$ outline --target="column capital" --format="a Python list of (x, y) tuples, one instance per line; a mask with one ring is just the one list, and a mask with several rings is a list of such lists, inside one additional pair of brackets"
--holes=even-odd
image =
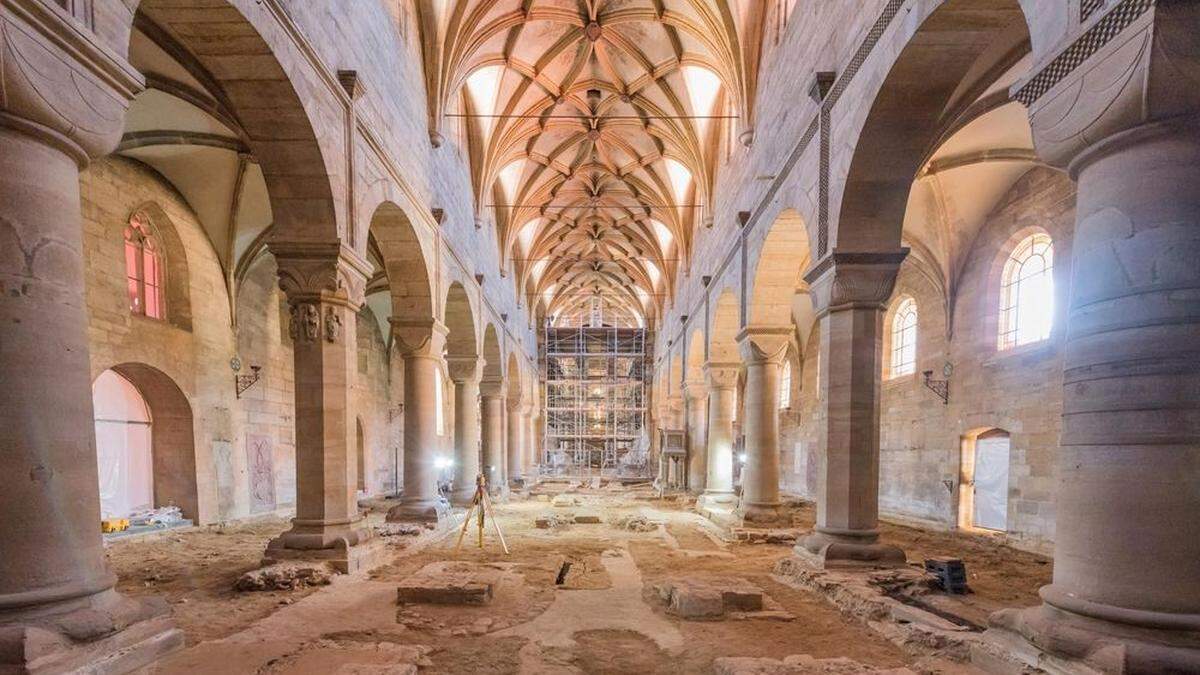
[(683, 386), (684, 395), (688, 400), (695, 401), (705, 400), (709, 390), (703, 381), (686, 381)]
[(740, 362), (719, 362), (709, 361), (704, 364), (703, 368), (707, 385), (712, 390), (732, 389), (736, 387), (741, 367)]
[(107, 154), (115, 148), (124, 129), (126, 111), (134, 97), (144, 89), (144, 79), (133, 66), (56, 3), (0, 1), (0, 52), (8, 56), (0, 61), (0, 124), (38, 138), (70, 155), (82, 167), (90, 158)]
[(908, 253), (908, 247), (892, 251), (858, 252), (836, 249), (819, 262), (805, 275), (804, 280), (810, 284), (812, 301), (819, 317), (834, 311), (861, 308), (883, 308), (891, 296), (900, 266)]
[(1200, 4), (1189, 2), (1149, 2), (1145, 0), (1126, 0), (1117, 3), (1097, 20), (1083, 22), (1063, 36), (1012, 89), (1013, 98), (1027, 106), (1037, 154), (1050, 164), (1078, 171), (1073, 163), (1091, 146), (1121, 132), (1181, 116), (1195, 116), (1200, 109), (1200, 65), (1194, 57), (1200, 47)]
[(389, 318), (396, 347), (403, 358), (442, 358), (449, 329), (435, 318), (419, 319), (410, 319), (393, 316)]
[(280, 288), (287, 296), (289, 303), (328, 303), (345, 305), (356, 311), (363, 301), (366, 281), (371, 271), (371, 265), (350, 248), (339, 241), (325, 242), (297, 242), (275, 241), (267, 244), (276, 261)]
[(507, 396), (507, 391), (503, 379), (493, 377), (481, 380), (480, 385), (480, 395), (486, 398), (504, 400)]
[(776, 365), (782, 364), (788, 347), (794, 339), (794, 330), (790, 327), (747, 326), (737, 336), (737, 340), (743, 361), (746, 365), (758, 365), (769, 363)]
[(507, 397), (507, 407), (510, 412), (519, 413), (527, 409), (528, 407), (528, 403), (522, 395), (512, 396)]
[(447, 357), (446, 359), (448, 374), (450, 379), (457, 384), (469, 381), (479, 382), (486, 360), (481, 357)]

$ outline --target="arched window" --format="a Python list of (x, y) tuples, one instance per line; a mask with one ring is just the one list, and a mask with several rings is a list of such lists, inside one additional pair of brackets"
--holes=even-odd
[(1053, 262), (1053, 244), (1050, 236), (1044, 233), (1036, 233), (1024, 239), (1017, 245), (1004, 266), (1001, 283), (999, 329), (999, 349), (1006, 349), (1046, 339), (1050, 336), (1054, 313)]
[(790, 407), (792, 379), (792, 368), (790, 359), (785, 359), (781, 369), (779, 381), (779, 409), (786, 409)]
[(890, 374), (892, 378), (912, 374), (915, 370), (917, 331), (917, 308), (914, 300), (910, 297), (905, 297), (899, 302), (892, 320)]
[(153, 234), (148, 217), (141, 211), (131, 217), (124, 234), (127, 283), (130, 312), (157, 319), (165, 319), (165, 294), (164, 281), (165, 273), (162, 254), (159, 242)]

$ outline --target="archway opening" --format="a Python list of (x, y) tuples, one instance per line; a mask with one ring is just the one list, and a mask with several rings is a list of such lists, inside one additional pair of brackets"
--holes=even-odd
[(108, 369), (98, 377), (93, 386), (97, 455), (102, 518), (123, 518), (154, 507), (152, 445), (152, 420), (148, 406), (141, 394), (133, 384), (113, 371)]
[(961, 447), (958, 524), (961, 529), (981, 531), (1007, 532), (1008, 485), (1011, 444), (1010, 434), (1003, 429), (989, 428), (967, 434), (962, 438)]
[(153, 509), (172, 506), (179, 507), (181, 518), (203, 522), (198, 496), (192, 411), (186, 397), (169, 377), (160, 371), (144, 364), (122, 364), (100, 373), (93, 385), (93, 398), (102, 517), (123, 518)]

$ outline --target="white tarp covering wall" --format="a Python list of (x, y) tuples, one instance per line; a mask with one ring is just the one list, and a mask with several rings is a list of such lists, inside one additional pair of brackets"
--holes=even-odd
[(109, 369), (99, 376), (93, 386), (93, 396), (101, 509), (102, 517), (124, 517), (138, 510), (153, 508), (153, 468), (151, 450), (151, 420), (146, 403), (134, 385)]
[(980, 437), (976, 442), (974, 480), (974, 526), (983, 528), (1002, 531), (1006, 530), (1007, 522), (1007, 501), (1009, 470), (1010, 438), (1006, 433), (997, 435)]

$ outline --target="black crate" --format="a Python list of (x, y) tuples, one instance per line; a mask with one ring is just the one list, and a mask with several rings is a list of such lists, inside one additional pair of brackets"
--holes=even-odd
[(928, 558), (924, 562), (926, 572), (932, 575), (936, 586), (947, 592), (954, 593), (967, 593), (967, 578), (964, 564), (960, 559), (945, 557)]

